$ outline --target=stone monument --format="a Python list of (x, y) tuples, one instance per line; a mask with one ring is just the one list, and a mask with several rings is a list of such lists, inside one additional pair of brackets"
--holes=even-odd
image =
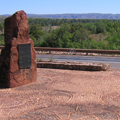
[(32, 82), (36, 81), (37, 77), (37, 72), (36, 57), (36, 53), (34, 47), (34, 45), (32, 39), (29, 38), (29, 27), (27, 18), (26, 13), (22, 10), (17, 12), (11, 16), (5, 19), (5, 28), (4, 32), (5, 36), (5, 47), (6, 48), (2, 49), (1, 56), (1, 60), (2, 62), (0, 68), (0, 87), (6, 88), (10, 88), (19, 86), (31, 83)]

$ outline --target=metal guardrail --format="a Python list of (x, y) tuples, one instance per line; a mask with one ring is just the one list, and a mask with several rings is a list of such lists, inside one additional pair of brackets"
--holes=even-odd
[(92, 49), (78, 49), (64, 48), (58, 48), (44, 47), (35, 47), (35, 50), (38, 51), (56, 51), (69, 52), (78, 52), (91, 53), (95, 53), (108, 54), (120, 54), (120, 50), (106, 50)]
[[(36, 51), (51, 51), (49, 52), (54, 51), (68, 52), (78, 52), (91, 53), (95, 53), (108, 54), (120, 54), (120, 50), (107, 50), (93, 49), (78, 49), (64, 48), (58, 48), (44, 47), (34, 47)], [(0, 49), (3, 49), (4, 47), (5, 46), (0, 46)]]
[(5, 46), (0, 46), (0, 49), (3, 49), (4, 47)]

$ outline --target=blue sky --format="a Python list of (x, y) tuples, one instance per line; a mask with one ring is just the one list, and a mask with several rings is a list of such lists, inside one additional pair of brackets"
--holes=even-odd
[(120, 14), (120, 0), (0, 0), (1, 2), (0, 11), (0, 15), (7, 14), (12, 14), (16, 12), (16, 11), (23, 10), (27, 13), (40, 14), (55, 14), (72, 13), (105, 13)]

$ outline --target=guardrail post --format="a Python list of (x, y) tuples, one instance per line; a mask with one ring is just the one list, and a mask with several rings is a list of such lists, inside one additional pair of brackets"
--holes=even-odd
[(88, 55), (88, 52), (86, 52), (86, 55)]
[(49, 51), (49, 55), (50, 54), (53, 52)]

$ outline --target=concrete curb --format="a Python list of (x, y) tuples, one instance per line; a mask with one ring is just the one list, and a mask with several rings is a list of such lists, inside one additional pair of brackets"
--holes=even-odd
[(106, 71), (110, 70), (110, 65), (106, 63), (107, 64), (99, 63), (87, 63), (73, 62), (60, 62), (56, 61), (52, 62), (46, 61), (40, 61), (42, 62), (37, 62), (37, 68), (47, 68), (62, 69), (66, 69), (75, 70), (79, 70), (94, 71)]

